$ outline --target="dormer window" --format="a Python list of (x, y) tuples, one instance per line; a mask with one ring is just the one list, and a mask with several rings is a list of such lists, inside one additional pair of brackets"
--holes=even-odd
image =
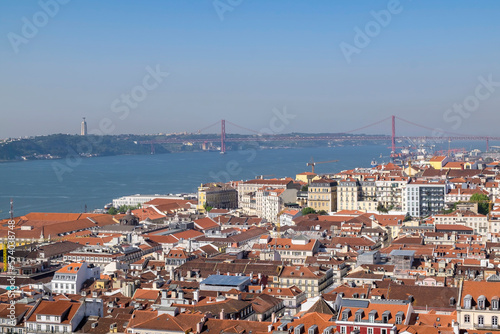
[(360, 310), (356, 311), (355, 316), (355, 322), (361, 322), (362, 318), (363, 318), (364, 312), (361, 308)]
[(492, 310), (499, 310), (499, 298), (495, 296), (495, 297), (492, 298), (491, 302), (491, 306)]
[(349, 317), (350, 313), (350, 309), (345, 309), (342, 313), (342, 319), (343, 321), (347, 321)]
[(389, 319), (390, 319), (390, 315), (391, 315), (390, 311), (385, 311), (382, 315), (382, 322), (384, 323), (388, 323)]
[(471, 309), (472, 307), (472, 296), (470, 295), (466, 295), (468, 296), (464, 297), (464, 308), (467, 309)]
[(370, 312), (369, 315), (369, 322), (374, 323), (377, 316), (377, 311), (374, 310)]
[(484, 295), (481, 295), (478, 299), (478, 309), (484, 310), (485, 308), (486, 303), (486, 299)]
[(395, 319), (395, 323), (397, 324), (401, 324), (403, 323), (404, 313), (401, 311), (399, 311), (396, 315)]

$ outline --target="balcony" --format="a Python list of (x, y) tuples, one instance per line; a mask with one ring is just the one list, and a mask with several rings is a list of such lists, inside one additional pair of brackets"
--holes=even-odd
[(486, 324), (479, 324), (475, 323), (473, 324), (474, 328), (475, 328), (483, 330), (498, 330), (499, 326), (498, 325)]

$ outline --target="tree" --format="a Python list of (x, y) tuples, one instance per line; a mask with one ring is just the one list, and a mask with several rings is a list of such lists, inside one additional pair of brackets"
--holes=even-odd
[(478, 211), (480, 214), (487, 215), (489, 212), (489, 204), (490, 200), (488, 196), (484, 194), (480, 193), (477, 193), (472, 195), (469, 202), (474, 203), (478, 203)]
[(115, 215), (118, 214), (118, 210), (114, 207), (111, 207), (108, 211), (107, 213), (111, 215)]
[(457, 204), (460, 202), (456, 202), (452, 204), (449, 208), (450, 209), (442, 210), (443, 215), (444, 214), (449, 214), (455, 211), (456, 211), (457, 207)]
[(383, 204), (379, 202), (377, 207), (377, 211), (380, 212), (387, 213), (388, 211)]
[(120, 213), (125, 213), (129, 210), (135, 210), (141, 208), (141, 206), (142, 205), (138, 204), (134, 206), (128, 205), (123, 205), (121, 206), (116, 210)]
[(317, 214), (322, 215), (327, 215), (328, 213), (328, 212), (324, 210), (321, 210), (317, 211)]
[(301, 191), (308, 191), (308, 185), (305, 185), (301, 187)]
[(210, 212), (213, 208), (214, 207), (210, 206), (206, 203), (204, 204), (204, 208), (206, 212)]
[(316, 210), (310, 207), (305, 207), (307, 208), (303, 208), (301, 212), (302, 212), (302, 215), (313, 214), (317, 213), (316, 212)]

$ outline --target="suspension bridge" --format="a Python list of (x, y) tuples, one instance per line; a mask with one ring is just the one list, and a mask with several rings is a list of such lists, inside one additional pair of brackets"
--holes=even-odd
[[(290, 141), (294, 142), (303, 141), (364, 141), (368, 140), (375, 141), (391, 141), (391, 154), (395, 154), (397, 148), (395, 143), (401, 140), (418, 141), (441, 141), (445, 140), (452, 141), (482, 141), (486, 142), (486, 151), (489, 151), (489, 141), (500, 141), (500, 137), (479, 135), (466, 135), (433, 128), (410, 121), (397, 116), (392, 115), (383, 119), (361, 127), (344, 132), (318, 135), (301, 135), (279, 134), (271, 134), (247, 128), (223, 119), (201, 129), (195, 132), (196, 137), (185, 138), (178, 136), (173, 136), (169, 138), (151, 140), (149, 141), (140, 141), (139, 144), (144, 144), (151, 145), (151, 153), (155, 152), (154, 145), (156, 144), (171, 143), (169, 144), (190, 142), (195, 143), (201, 143), (212, 142), (220, 140), (220, 153), (226, 153), (226, 142), (269, 142)], [(431, 136), (396, 136), (396, 120), (400, 121), (419, 128), (431, 131)], [(376, 135), (356, 134), (363, 130), (391, 120), (391, 135)], [(236, 128), (248, 132), (254, 135), (242, 137), (235, 136), (229, 137), (226, 136), (226, 123)], [(203, 134), (204, 131), (220, 125), (220, 137), (216, 140), (213, 135)]]

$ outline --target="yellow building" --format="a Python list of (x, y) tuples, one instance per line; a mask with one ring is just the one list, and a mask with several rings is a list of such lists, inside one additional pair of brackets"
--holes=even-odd
[(433, 156), (429, 161), (430, 166), (435, 169), (439, 170), (443, 169), (443, 168), (450, 160), (448, 157), (444, 156)]
[(295, 179), (298, 181), (300, 181), (309, 184), (314, 180), (320, 179), (320, 178), (316, 173), (308, 172), (302, 172), (304, 173), (297, 174)]
[(237, 190), (230, 186), (226, 184), (222, 183), (210, 183), (206, 184), (203, 184), (198, 187), (198, 202), (197, 209), (201, 212), (205, 212), (205, 205), (215, 208), (224, 209), (233, 209), (237, 208), (238, 204), (238, 195)]
[(323, 210), (330, 212), (337, 210), (337, 181), (328, 179), (319, 179), (311, 182), (308, 189), (308, 206), (316, 210), (316, 211)]

